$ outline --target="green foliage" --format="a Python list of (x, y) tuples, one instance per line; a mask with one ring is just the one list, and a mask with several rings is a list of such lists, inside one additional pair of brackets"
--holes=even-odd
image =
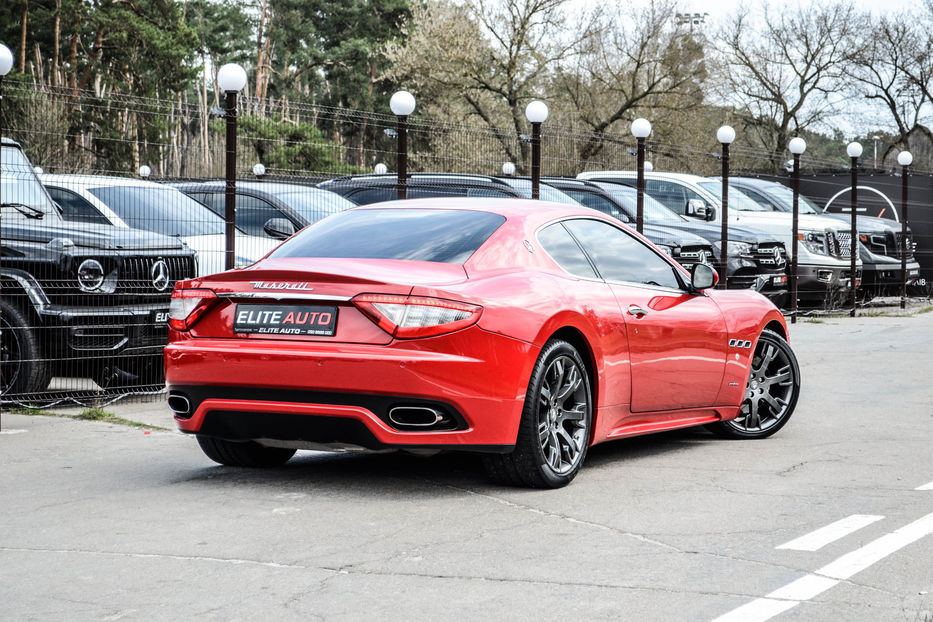
[[(325, 138), (321, 131), (311, 123), (284, 120), (279, 114), (274, 117), (260, 118), (248, 116), (238, 118), (240, 141), (250, 145), (260, 161), (269, 169), (335, 174), (345, 174), (361, 172), (360, 168), (342, 164), (338, 156), (339, 148)], [(218, 122), (214, 127), (222, 132), (223, 124)]]

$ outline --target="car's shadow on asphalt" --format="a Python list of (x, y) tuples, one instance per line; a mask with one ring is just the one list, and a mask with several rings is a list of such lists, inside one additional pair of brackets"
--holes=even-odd
[[(173, 482), (211, 486), (228, 485), (282, 488), (286, 493), (310, 486), (318, 491), (331, 489), (345, 492), (349, 490), (362, 494), (420, 494), (435, 497), (444, 489), (455, 495), (472, 492), (492, 492), (505, 489), (518, 490), (491, 483), (477, 455), (463, 452), (446, 452), (425, 456), (400, 451), (383, 453), (354, 453), (300, 452), (283, 466), (269, 469), (252, 469), (215, 465), (188, 471)], [(683, 451), (702, 450), (704, 444), (718, 442), (712, 435), (701, 429), (689, 429), (613, 441), (590, 448), (583, 469), (607, 468)]]

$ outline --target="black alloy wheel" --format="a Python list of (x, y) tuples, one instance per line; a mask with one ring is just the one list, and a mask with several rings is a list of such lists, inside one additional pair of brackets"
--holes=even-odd
[(590, 441), (593, 407), (590, 378), (582, 359), (574, 347), (562, 340), (551, 340), (544, 347), (535, 365), (527, 391), (515, 449), (509, 454), (484, 456), (484, 463), (489, 474), (496, 481), (509, 485), (539, 488), (556, 488), (566, 485), (576, 476), (584, 461)]
[(735, 419), (712, 424), (708, 427), (716, 433), (727, 438), (747, 439), (764, 438), (772, 435), (785, 425), (793, 413), (800, 393), (800, 370), (795, 355), (787, 342), (780, 335), (765, 329), (759, 338), (753, 357), (743, 402), (739, 414)]
[(26, 397), (46, 389), (51, 378), (51, 368), (43, 358), (35, 327), (30, 326), (23, 312), (16, 306), (3, 301), (0, 311), (0, 328), (2, 335), (0, 342), (0, 379), (2, 383), (0, 394), (7, 396), (19, 396)]

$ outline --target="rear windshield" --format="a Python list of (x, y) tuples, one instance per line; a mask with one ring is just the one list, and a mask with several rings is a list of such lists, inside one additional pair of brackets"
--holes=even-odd
[(309, 227), (280, 245), (269, 257), (276, 258), (300, 257), (394, 259), (463, 264), (505, 220), (503, 216), (481, 211), (413, 209), (359, 209), (336, 214)]

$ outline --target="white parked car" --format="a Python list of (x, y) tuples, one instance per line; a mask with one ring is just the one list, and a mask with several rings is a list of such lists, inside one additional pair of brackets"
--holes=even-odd
[[(827, 216), (800, 214), (798, 225), (798, 294), (800, 298), (823, 298), (828, 291), (850, 288), (850, 230), (839, 220)], [(645, 174), (645, 192), (673, 211), (684, 216), (721, 225), (722, 209), (722, 179), (686, 174), (651, 172)], [(729, 223), (771, 234), (783, 243), (790, 258), (792, 251), (792, 214), (767, 210), (730, 184), (728, 205)], [(609, 181), (634, 186), (636, 182), (636, 171), (593, 171), (579, 174), (577, 178), (598, 181)], [(861, 270), (861, 261), (857, 259), (857, 272)]]
[[(61, 175), (43, 174), (38, 177), (52, 197), (61, 206), (65, 221), (108, 223), (118, 227), (135, 228), (181, 238), (186, 244), (197, 252), (198, 277), (223, 271), (225, 263), (225, 221), (211, 210), (172, 187), (140, 179), (86, 175)], [(248, 265), (263, 257), (279, 244), (277, 240), (247, 235), (238, 230), (236, 234), (235, 267)]]

